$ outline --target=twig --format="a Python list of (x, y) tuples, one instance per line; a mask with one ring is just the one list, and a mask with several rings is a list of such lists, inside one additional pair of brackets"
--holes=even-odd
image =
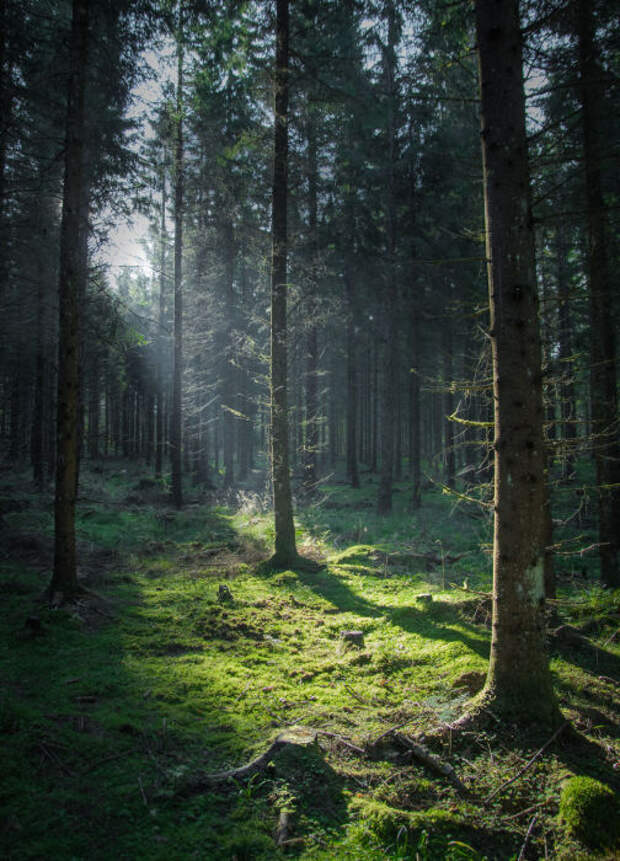
[(138, 779), (138, 783), (141, 795), (145, 806), (148, 807), (148, 800), (143, 787), (141, 776), (139, 774)]
[(364, 705), (369, 705), (370, 703), (369, 701), (364, 699), (357, 694), (352, 688), (345, 684), (344, 689), (360, 703)]
[(525, 838), (520, 850), (517, 861), (522, 861), (525, 856), (525, 851), (530, 837), (538, 818), (538, 813), (532, 817)]
[(408, 724), (411, 721), (407, 720), (389, 729), (380, 735), (373, 741), (368, 743), (367, 747), (372, 748), (378, 745), (380, 741), (387, 737)]
[(344, 746), (352, 750), (358, 754), (365, 757), (366, 751), (348, 741), (341, 736), (331, 732), (324, 730), (316, 730), (316, 735), (322, 735), (335, 740)]
[(507, 781), (487, 796), (484, 800), (485, 804), (521, 777), (540, 757), (568, 725), (568, 722), (564, 722), (554, 733), (551, 737), (536, 753), (514, 777)]
[(517, 813), (515, 813), (505, 817), (505, 821), (513, 820), (532, 812), (551, 803), (551, 799), (547, 799), (539, 803), (533, 805)]

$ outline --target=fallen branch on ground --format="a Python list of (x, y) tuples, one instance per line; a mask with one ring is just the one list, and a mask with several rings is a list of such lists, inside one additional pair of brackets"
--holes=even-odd
[(462, 793), (468, 793), (467, 788), (459, 778), (451, 765), (445, 762), (426, 748), (403, 733), (395, 732), (394, 736), (406, 749), (410, 751), (415, 758), (430, 769), (445, 777)]
[(193, 794), (230, 780), (242, 779), (266, 768), (275, 754), (289, 744), (307, 745), (315, 741), (319, 735), (332, 739), (362, 757), (366, 757), (379, 740), (391, 735), (417, 759), (436, 773), (447, 778), (461, 792), (467, 793), (467, 787), (461, 782), (452, 766), (445, 762), (408, 736), (398, 732), (399, 725), (384, 733), (365, 749), (361, 748), (339, 735), (326, 730), (309, 727), (291, 727), (278, 735), (265, 752), (246, 764), (235, 768), (213, 773), (199, 773), (185, 780), (178, 794), (184, 795)]
[(533, 765), (569, 724), (565, 722), (557, 729), (551, 737), (536, 753), (514, 777), (507, 781), (487, 796), (484, 800), (485, 804), (517, 780)]

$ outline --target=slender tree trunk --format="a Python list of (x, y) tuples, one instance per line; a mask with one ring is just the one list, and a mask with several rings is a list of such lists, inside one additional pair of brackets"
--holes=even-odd
[(396, 44), (395, 11), (393, 3), (388, 1), (386, 8), (388, 23), (388, 43), (384, 55), (385, 74), (387, 93), (387, 126), (388, 156), (387, 198), (385, 215), (387, 239), (386, 279), (383, 326), (384, 331), (383, 370), (381, 385), (381, 431), (381, 450), (380, 477), (377, 500), (377, 512), (382, 516), (392, 511), (392, 489), (394, 466), (395, 421), (397, 398), (398, 351), (397, 332), (398, 295), (395, 268), (396, 236), (395, 165), (396, 151), (395, 128), (395, 100)]
[(308, 169), (309, 191), (309, 224), (311, 265), (311, 280), (309, 294), (306, 298), (307, 313), (306, 361), (305, 378), (305, 420), (303, 478), (303, 489), (306, 494), (315, 493), (317, 481), (317, 454), (319, 441), (318, 426), (319, 403), (318, 398), (318, 333), (316, 319), (316, 297), (319, 276), (318, 265), (318, 173), (316, 128), (314, 119), (311, 115), (308, 124)]
[(495, 500), (493, 616), (490, 666), (482, 699), (497, 713), (519, 720), (553, 725), (559, 718), (545, 648), (544, 585), (542, 524), (545, 501), (542, 383), (534, 236), (531, 209), (521, 57), (521, 37), (517, 0), (477, 0), (475, 8), (480, 71), (482, 143), (486, 231), (495, 407)]
[(68, 92), (63, 197), (60, 246), (59, 297), (59, 330), (56, 481), (55, 504), (55, 546), (54, 569), (50, 586), (50, 593), (56, 602), (71, 600), (78, 592), (75, 544), (75, 509), (78, 460), (78, 437), (80, 314), (78, 298), (83, 275), (80, 237), (87, 227), (81, 221), (84, 173), (83, 159), (85, 127), (84, 99), (87, 62), (88, 23), (88, 0), (73, 0), (71, 43), (71, 67)]
[(287, 380), (287, 221), (288, 153), (289, 33), (289, 0), (276, 0), (275, 118), (273, 192), (272, 197), (272, 262), (271, 285), (271, 450), (275, 537), (275, 552), (271, 562), (275, 567), (286, 567), (296, 562), (297, 558), (290, 479)]
[(223, 485), (226, 489), (233, 485), (234, 477), (234, 436), (235, 426), (232, 410), (237, 407), (234, 389), (234, 368), (232, 363), (233, 343), (234, 287), (234, 228), (232, 219), (226, 219), (223, 228), (223, 243), (225, 259), (224, 263), (225, 315), (225, 330), (224, 334), (225, 346), (222, 352), (223, 358), (221, 400), (223, 431), (223, 458), (224, 470)]
[(177, 56), (176, 132), (175, 153), (175, 200), (174, 211), (175, 229), (174, 252), (174, 341), (172, 405), (170, 432), (172, 500), (179, 510), (183, 504), (182, 475), (182, 393), (183, 367), (183, 275), (182, 271), (183, 259), (184, 160), (183, 113), (183, 72), (184, 50), (183, 15), (183, 1), (179, 0), (178, 11)]
[(46, 365), (45, 360), (45, 293), (44, 286), (45, 274), (42, 257), (38, 255), (36, 269), (37, 286), (36, 309), (36, 345), (35, 368), (35, 385), (31, 437), (31, 461), (33, 472), (33, 480), (37, 490), (42, 490), (44, 482), (44, 442), (43, 438), (44, 428), (44, 406)]
[(573, 330), (569, 297), (570, 287), (570, 277), (566, 261), (567, 255), (567, 243), (560, 227), (556, 238), (559, 317), (559, 328), (558, 332), (559, 342), (560, 388), (562, 435), (565, 442), (566, 449), (562, 462), (563, 476), (565, 480), (572, 475), (574, 468), (577, 431), (576, 422), (577, 416), (573, 358)]
[(165, 323), (166, 251), (167, 240), (166, 227), (166, 160), (164, 155), (162, 162), (161, 212), (160, 219), (159, 278), (159, 318), (157, 339), (158, 349), (158, 354), (156, 358), (156, 395), (157, 399), (156, 420), (155, 478), (161, 478), (163, 462), (164, 444), (164, 383), (163, 366), (166, 340), (164, 332)]
[(95, 353), (92, 360), (90, 375), (89, 406), (88, 409), (88, 453), (90, 458), (94, 460), (99, 456), (99, 426), (100, 420), (99, 413), (100, 401), (99, 378), (99, 364), (98, 357)]
[(580, 71), (587, 216), (587, 247), (590, 302), (591, 360), (591, 396), (592, 426), (598, 490), (598, 508), (601, 578), (604, 585), (613, 588), (620, 586), (620, 572), (618, 566), (618, 552), (620, 541), (620, 456), (614, 327), (614, 294), (608, 265), (605, 204), (602, 191), (601, 169), (603, 133), (601, 124), (603, 113), (603, 72), (597, 60), (592, 0), (579, 0), (578, 13), (579, 67)]
[(344, 276), (347, 302), (347, 442), (347, 474), (353, 488), (360, 488), (357, 448), (358, 406), (358, 370), (357, 341), (355, 329), (355, 310), (354, 293), (349, 260), (345, 264), (345, 272)]
[(421, 430), (420, 389), (420, 355), (418, 313), (415, 303), (412, 302), (411, 323), (410, 327), (412, 342), (412, 353), (411, 357), (412, 365), (410, 376), (410, 422), (409, 455), (411, 478), (411, 495), (410, 506), (412, 510), (418, 510), (421, 504)]
[[(449, 417), (454, 413), (454, 399), (451, 389), (453, 370), (453, 343), (452, 320), (449, 316), (445, 321), (442, 329), (443, 365), (443, 384), (444, 388), (443, 399), (443, 412), (445, 475), (446, 486), (454, 489), (456, 481), (456, 465), (453, 421)], [(448, 288), (451, 294), (451, 284)]]

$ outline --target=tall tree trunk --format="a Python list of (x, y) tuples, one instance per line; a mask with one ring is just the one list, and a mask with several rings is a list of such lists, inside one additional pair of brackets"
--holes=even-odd
[(318, 400), (318, 333), (316, 319), (316, 296), (318, 289), (319, 268), (318, 253), (318, 175), (316, 127), (314, 117), (310, 115), (307, 134), (308, 144), (309, 217), (310, 253), (311, 257), (310, 268), (310, 294), (306, 296), (307, 322), (305, 385), (305, 420), (303, 476), (303, 489), (306, 494), (312, 494), (316, 490), (317, 478), (317, 455), (319, 439), (318, 428), (319, 405)]
[(353, 285), (349, 259), (345, 263), (345, 271), (344, 275), (347, 304), (347, 330), (346, 335), (347, 353), (347, 474), (353, 488), (360, 488), (357, 445), (358, 409), (358, 368), (357, 341), (355, 329), (355, 306)]
[(233, 419), (234, 411), (237, 407), (234, 381), (235, 375), (232, 361), (233, 345), (234, 288), (234, 228), (232, 219), (227, 218), (223, 226), (224, 268), (224, 288), (225, 292), (224, 301), (225, 330), (224, 335), (225, 345), (222, 352), (223, 364), (221, 375), (221, 402), (223, 430), (223, 457), (224, 469), (223, 486), (227, 488), (233, 486), (234, 476), (234, 438), (235, 424)]
[(183, 0), (179, 0), (178, 9), (177, 54), (176, 132), (175, 151), (175, 184), (174, 213), (175, 229), (174, 252), (174, 339), (172, 404), (170, 434), (171, 464), (171, 482), (172, 498), (175, 506), (179, 509), (183, 506), (182, 473), (182, 390), (183, 368), (183, 283), (182, 279), (184, 182), (184, 164), (183, 111), (183, 73), (184, 51), (183, 14)]
[(495, 491), (493, 621), (489, 671), (482, 698), (495, 711), (512, 719), (553, 725), (560, 715), (553, 692), (545, 645), (543, 546), (542, 526), (545, 501), (542, 381), (533, 227), (532, 223), (521, 56), (521, 38), (517, 0), (477, 0), (475, 8), (480, 75), (482, 143), (486, 232), (495, 408)]
[(596, 52), (592, 0), (578, 0), (579, 68), (580, 72), (587, 217), (587, 244), (590, 303), (591, 357), (591, 398), (592, 426), (598, 490), (598, 508), (601, 578), (605, 587), (620, 587), (620, 572), (618, 568), (618, 551), (620, 543), (620, 447), (619, 441), (614, 328), (614, 294), (608, 265), (605, 204), (602, 191), (601, 170), (603, 132), (601, 126), (603, 111), (603, 72), (597, 60)]
[(167, 241), (166, 230), (166, 159), (164, 154), (161, 167), (162, 173), (159, 262), (159, 312), (157, 336), (158, 352), (156, 359), (156, 396), (157, 400), (156, 423), (155, 478), (161, 478), (163, 462), (164, 446), (164, 382), (163, 365), (166, 339), (164, 333), (165, 322), (166, 250)]
[[(456, 479), (456, 465), (453, 421), (449, 417), (454, 413), (454, 399), (451, 388), (453, 371), (453, 343), (452, 320), (449, 316), (445, 321), (442, 329), (443, 375), (443, 411), (445, 480), (447, 487), (454, 488)], [(447, 287), (449, 297), (451, 298), (452, 287), (449, 283)], [(451, 300), (448, 305), (451, 307)]]
[(271, 335), (271, 451), (275, 536), (275, 553), (270, 563), (276, 567), (286, 567), (296, 562), (297, 558), (290, 479), (287, 380), (287, 213), (288, 165), (289, 26), (289, 0), (276, 0), (276, 31), (274, 163), (272, 205)]
[(384, 71), (387, 93), (387, 123), (388, 161), (387, 194), (385, 215), (387, 239), (386, 272), (383, 325), (383, 373), (381, 383), (380, 440), (380, 476), (377, 499), (377, 513), (383, 516), (392, 510), (392, 489), (394, 465), (395, 421), (397, 394), (398, 353), (397, 334), (397, 304), (398, 300), (395, 269), (396, 235), (395, 164), (396, 154), (395, 123), (396, 24), (394, 4), (390, 0), (386, 4), (388, 31), (388, 41), (384, 54)]
[(558, 340), (559, 338), (560, 392), (562, 427), (562, 435), (565, 442), (566, 449), (562, 462), (563, 477), (566, 481), (573, 472), (575, 459), (575, 448), (577, 436), (577, 404), (575, 386), (573, 351), (573, 329), (569, 296), (570, 288), (570, 276), (566, 262), (568, 249), (566, 239), (560, 227), (556, 235), (557, 277), (558, 287), (559, 321)]
[(419, 509), (421, 504), (421, 428), (420, 389), (420, 354), (418, 312), (416, 304), (412, 301), (411, 322), (410, 327), (412, 343), (412, 353), (411, 357), (412, 365), (410, 376), (410, 423), (409, 446), (409, 457), (411, 477), (411, 493), (410, 506), (413, 511)]
[(71, 62), (67, 106), (65, 161), (60, 247), (59, 294), (59, 332), (55, 514), (55, 546), (54, 569), (49, 591), (55, 601), (71, 600), (78, 592), (75, 544), (75, 509), (78, 460), (78, 437), (80, 312), (78, 299), (82, 274), (81, 236), (86, 227), (81, 218), (82, 210), (84, 171), (83, 160), (85, 129), (84, 95), (87, 66), (88, 19), (88, 0), (73, 0), (71, 39)]

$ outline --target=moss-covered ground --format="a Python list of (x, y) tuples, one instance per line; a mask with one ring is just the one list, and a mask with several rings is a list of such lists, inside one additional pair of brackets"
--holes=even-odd
[[(407, 513), (407, 485), (399, 485), (394, 515), (378, 519), (373, 509), (376, 487), (368, 478), (359, 492), (335, 482), (298, 512), (299, 550), (326, 565), (319, 573), (289, 571), (265, 574), (260, 564), (269, 556), (271, 520), (259, 495), (241, 494), (225, 508), (196, 494), (180, 513), (167, 505), (164, 487), (117, 462), (84, 471), (78, 525), (80, 576), (97, 598), (54, 610), (40, 600), (50, 575), (53, 524), (50, 493), (34, 494), (26, 480), (1, 480), (0, 635), (0, 856), (11, 859), (407, 859), (614, 858), (614, 847), (582, 845), (557, 814), (565, 780), (575, 775), (595, 778), (617, 791), (620, 778), (618, 596), (600, 590), (579, 556), (558, 556), (559, 594), (552, 626), (563, 630), (550, 641), (552, 668), (562, 710), (576, 732), (565, 732), (517, 780), (503, 788), (548, 739), (501, 722), (479, 732), (437, 734), (459, 716), (484, 679), (489, 649), (490, 521), (468, 505), (429, 488), (418, 513)], [(286, 745), (261, 772), (198, 792), (187, 791), (193, 775), (240, 766), (264, 751), (283, 729), (301, 725), (323, 731), (311, 745)], [(465, 793), (399, 748), (387, 731), (397, 726), (452, 765), (469, 790)], [(287, 836), (277, 839), (282, 810), (288, 814)], [(348, 643), (341, 632), (361, 631), (362, 642)], [(228, 586), (232, 599), (219, 600), (219, 585)]]

